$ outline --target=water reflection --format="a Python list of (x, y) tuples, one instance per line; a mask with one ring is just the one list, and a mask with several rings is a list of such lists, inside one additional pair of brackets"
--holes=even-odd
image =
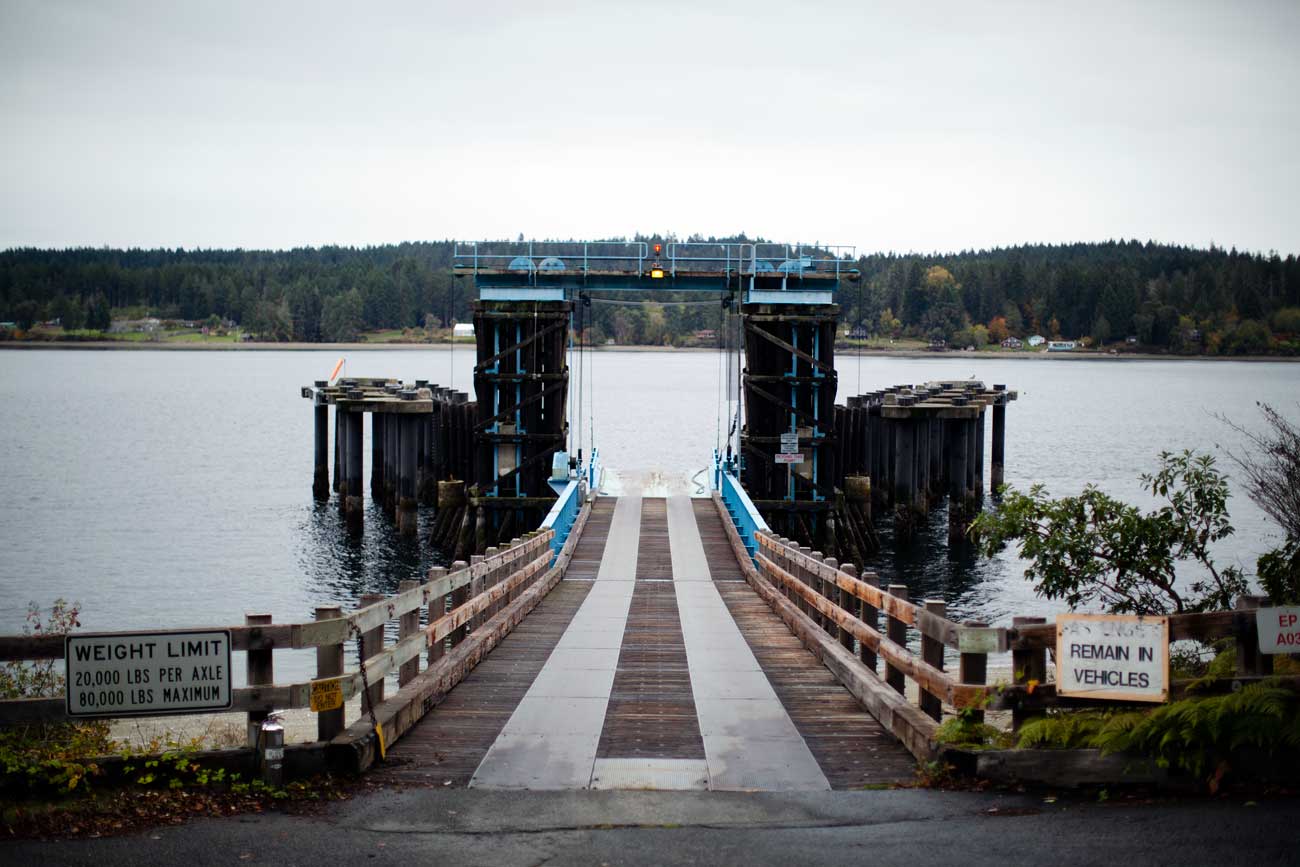
[(349, 533), (335, 501), (304, 506), (304, 518), (298, 534), (298, 562), (305, 577), (306, 586), (314, 605), (338, 605), (345, 608), (356, 607), (358, 598), (367, 593), (393, 594), (402, 580), (422, 578), (430, 567), (447, 565), (444, 556), (427, 543), (436, 515), (432, 508), (422, 508), (419, 514), (419, 530), (415, 538), (399, 535), (395, 524), (376, 503), (366, 500), (363, 534), (356, 536)]

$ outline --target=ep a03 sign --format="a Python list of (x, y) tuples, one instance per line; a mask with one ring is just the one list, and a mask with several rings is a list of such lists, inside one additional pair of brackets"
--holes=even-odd
[(185, 714), (229, 709), (232, 701), (231, 676), (231, 638), (228, 629), (177, 632), (69, 635), (65, 641), (66, 681), (66, 710), (69, 717), (106, 717)]
[(1262, 608), (1257, 610), (1256, 619), (1260, 651), (1265, 654), (1284, 654), (1300, 652), (1300, 605), (1290, 607)]
[(1057, 695), (1114, 700), (1162, 702), (1168, 698), (1168, 619), (1164, 617), (1147, 617), (1108, 615), (1062, 615), (1057, 618), (1056, 689)]

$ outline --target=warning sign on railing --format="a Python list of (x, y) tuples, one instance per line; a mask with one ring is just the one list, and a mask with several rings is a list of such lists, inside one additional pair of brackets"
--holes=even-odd
[(1168, 696), (1168, 619), (1164, 617), (1071, 614), (1057, 616), (1057, 695), (1104, 699), (1163, 702)]

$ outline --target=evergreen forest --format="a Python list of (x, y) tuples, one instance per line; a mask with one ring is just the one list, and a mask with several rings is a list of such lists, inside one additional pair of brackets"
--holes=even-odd
[[(977, 346), (1030, 335), (1086, 341), (1091, 345), (1136, 344), (1151, 351), (1187, 354), (1300, 354), (1300, 265), (1295, 256), (1196, 248), (1135, 241), (1034, 245), (944, 254), (874, 253), (855, 260), (862, 277), (839, 293), (843, 326), (857, 337), (924, 340)], [(145, 317), (233, 327), (266, 341), (350, 341), (374, 331), (395, 331), (428, 336), (470, 317), (473, 283), (452, 277), (452, 243), (444, 241), (406, 243), (358, 248), (333, 246), (275, 251), (199, 249), (11, 249), (0, 253), (0, 321), (12, 323), (6, 334), (57, 320), (68, 335), (108, 331), (112, 320)], [(701, 300), (700, 294), (658, 292), (635, 304), (594, 304), (584, 318), (585, 338), (592, 343), (675, 345), (704, 342), (720, 327), (721, 305), (675, 303)], [(673, 240), (640, 235), (636, 241)], [(716, 241), (748, 241), (743, 235)]]

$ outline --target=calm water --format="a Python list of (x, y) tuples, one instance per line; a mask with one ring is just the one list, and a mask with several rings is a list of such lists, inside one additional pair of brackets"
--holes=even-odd
[[(339, 356), (331, 352), (0, 351), (0, 479), (0, 631), (14, 631), (30, 599), (45, 604), (60, 596), (82, 602), (84, 627), (111, 629), (239, 623), (246, 611), (271, 612), (277, 620), (306, 619), (317, 604), (352, 602), (360, 593), (390, 591), (434, 562), (432, 554), (396, 537), (381, 514), (369, 514), (363, 539), (348, 541), (333, 505), (319, 506), (311, 499), (311, 411), (297, 389), (327, 375)], [(885, 385), (974, 376), (1020, 390), (1008, 413), (1007, 480), (1018, 487), (1042, 481), (1053, 494), (1074, 493), (1091, 481), (1123, 499), (1141, 500), (1137, 475), (1152, 468), (1161, 449), (1233, 447), (1239, 439), (1214, 413), (1255, 423), (1257, 399), (1296, 415), (1300, 366), (1278, 363), (1061, 361), (853, 358), (840, 358), (840, 398)], [(719, 360), (717, 354), (607, 351), (595, 355), (583, 413), (584, 441), (593, 428), (614, 488), (638, 485), (689, 491), (692, 477), (706, 466), (718, 436)], [(956, 615), (1002, 622), (1012, 614), (1056, 611), (1033, 597), (1014, 558), (979, 562), (948, 559), (942, 519), (910, 549), (870, 565), (912, 586), (914, 596), (942, 594)], [(471, 391), (472, 349), (354, 352), (348, 359), (348, 374), (425, 378)], [(1238, 535), (1222, 553), (1252, 569), (1255, 556), (1273, 543), (1273, 528), (1247, 499), (1237, 495), (1231, 504)]]

